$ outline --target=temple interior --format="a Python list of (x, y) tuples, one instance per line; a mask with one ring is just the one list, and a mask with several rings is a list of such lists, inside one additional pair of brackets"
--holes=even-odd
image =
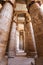
[(0, 0), (0, 65), (43, 65), (43, 0)]

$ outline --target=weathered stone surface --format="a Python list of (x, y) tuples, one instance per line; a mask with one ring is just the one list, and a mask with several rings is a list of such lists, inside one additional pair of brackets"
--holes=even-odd
[(15, 1), (16, 0), (6, 0), (9, 1), (14, 5)]
[(20, 32), (22, 30), (23, 32), (24, 28), (24, 24), (20, 24), (22, 23), (18, 24), (18, 28), (17, 28)]
[(35, 62), (36, 65), (43, 65), (43, 57), (40, 57), (36, 59)]
[(25, 4), (25, 0), (16, 0), (17, 3), (20, 3)]
[(23, 32), (20, 32), (19, 39), (19, 48), (20, 50), (24, 50), (24, 37)]
[(22, 12), (27, 12), (26, 4), (24, 4), (16, 3), (16, 8), (13, 10), (18, 11), (22, 11), (20, 12), (24, 11)]
[(30, 58), (24, 57), (16, 57), (14, 58), (9, 58), (8, 61), (8, 65), (33, 65), (31, 64), (35, 65), (35, 61), (34, 58)]
[(1, 9), (0, 16), (0, 62), (1, 60), (5, 54), (7, 43), (9, 35), (10, 28), (12, 19), (13, 9), (12, 5), (9, 3), (5, 3), (2, 10)]
[(25, 31), (25, 50), (27, 53), (32, 55), (32, 51), (33, 52), (35, 52), (33, 54), (36, 55), (34, 54), (36, 51), (35, 43), (32, 36), (33, 35), (32, 32), (29, 22), (26, 26)]
[(8, 65), (8, 57), (6, 56), (0, 61), (0, 65)]
[(37, 48), (37, 52), (39, 56), (43, 56), (43, 50), (42, 52), (43, 46), (43, 15), (41, 11), (41, 9), (38, 3), (36, 3), (31, 6), (29, 11), (32, 19), (32, 22), (34, 31), (36, 44)]
[(9, 57), (14, 57), (16, 52), (15, 53), (16, 49), (16, 23), (14, 22), (13, 21), (12, 25), (10, 37), (9, 46), (9, 51), (8, 49), (9, 52), (8, 53)]
[(34, 0), (27, 0), (27, 5), (31, 3), (32, 1), (36, 1)]

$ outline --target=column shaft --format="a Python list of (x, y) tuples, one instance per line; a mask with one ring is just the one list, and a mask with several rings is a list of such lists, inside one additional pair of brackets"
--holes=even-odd
[(24, 26), (26, 26), (25, 33), (25, 51), (29, 54), (27, 55), (34, 56), (35, 56), (36, 52), (36, 48), (35, 41), (33, 38), (34, 34), (33, 35), (33, 30), (32, 25), (29, 24), (32, 22), (29, 22), (29, 23)]
[(9, 52), (8, 53), (9, 57), (14, 57), (16, 52), (16, 23), (14, 22), (13, 21), (12, 25), (10, 37), (9, 46), (9, 51), (8, 49)]
[(37, 48), (38, 56), (43, 56), (43, 11), (41, 11), (41, 9), (38, 3), (33, 3), (35, 4), (32, 4), (29, 11), (31, 16), (33, 28), (34, 29), (35, 39)]
[(8, 40), (10, 28), (12, 19), (13, 12), (13, 8), (11, 4), (7, 2), (6, 2), (3, 7), (0, 13), (0, 61), (5, 55), (5, 53)]

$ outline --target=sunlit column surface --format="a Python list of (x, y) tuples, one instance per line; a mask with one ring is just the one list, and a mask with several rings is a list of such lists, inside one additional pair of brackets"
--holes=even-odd
[(35, 52), (37, 52), (36, 49), (36, 44), (34, 34), (32, 23), (33, 22), (29, 22), (30, 26), (31, 33), (34, 46)]
[(17, 29), (16, 34), (16, 50), (19, 51), (19, 31)]
[(9, 35), (10, 28), (12, 20), (13, 11), (13, 7), (10, 3), (6, 2), (3, 7), (0, 13), (0, 61), (2, 59), (5, 54), (7, 43)]
[(2, 7), (2, 6), (0, 3), (0, 11)]

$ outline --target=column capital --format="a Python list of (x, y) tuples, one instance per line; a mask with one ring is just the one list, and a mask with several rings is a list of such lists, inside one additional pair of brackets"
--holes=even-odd
[(13, 5), (14, 5), (15, 1), (16, 0), (6, 0), (9, 2)]
[(32, 0), (34, 1), (30, 0), (32, 1), (27, 5), (27, 8), (30, 9), (30, 8), (34, 3), (38, 3), (40, 7), (41, 5), (41, 1), (36, 1)]

